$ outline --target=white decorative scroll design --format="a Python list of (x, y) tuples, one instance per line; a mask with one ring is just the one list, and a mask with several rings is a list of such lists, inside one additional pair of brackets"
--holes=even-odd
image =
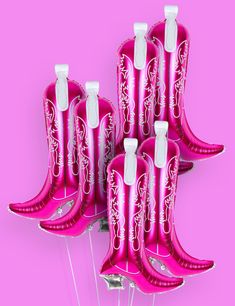
[(152, 114), (152, 108), (154, 107), (155, 91), (156, 82), (157, 66), (157, 58), (155, 57), (150, 60), (146, 66), (146, 73), (144, 82), (144, 93), (145, 97), (143, 103), (143, 109), (141, 113), (139, 115), (139, 125), (141, 126), (142, 134), (146, 136), (150, 135), (151, 131), (151, 124), (154, 120), (155, 119), (150, 120), (150, 118)]
[(109, 163), (113, 158), (115, 153), (115, 134), (114, 123), (113, 114), (111, 113), (107, 113), (102, 119), (100, 125), (99, 146), (99, 151), (98, 170), (99, 168), (98, 176), (99, 184), (104, 192), (106, 192), (107, 171), (107, 167)]
[(59, 122), (57, 116), (56, 107), (52, 101), (48, 99), (46, 99), (44, 105), (46, 122), (47, 130), (47, 135), (49, 150), (50, 158), (49, 167), (51, 171), (51, 173), (54, 177), (58, 177), (61, 173), (62, 168), (64, 167), (63, 154), (61, 151), (63, 148), (61, 141), (59, 139)]
[(171, 233), (171, 232), (173, 225), (174, 201), (175, 203), (176, 188), (178, 172), (178, 168), (179, 164), (178, 156), (173, 156), (169, 161), (167, 165), (167, 166), (164, 189), (165, 189), (165, 195), (160, 205), (160, 210), (159, 221), (164, 233), (167, 234)]
[(125, 240), (125, 220), (124, 211), (123, 213), (122, 209), (124, 206), (124, 194), (123, 190), (124, 186), (124, 182), (122, 176), (117, 171), (113, 170), (112, 170), (109, 177), (109, 187), (108, 185), (109, 190), (108, 199), (109, 211), (113, 233), (112, 245), (115, 250), (119, 250), (123, 241)]
[(156, 78), (155, 100), (155, 108), (154, 106), (155, 113), (155, 117), (157, 118), (161, 116), (166, 106), (166, 87), (164, 75), (165, 75), (165, 58), (164, 53), (165, 55), (164, 47), (162, 43), (158, 38), (154, 37), (153, 36), (152, 41), (156, 46), (157, 46), (159, 55), (158, 66)]
[(74, 109), (75, 107), (80, 100), (80, 96), (78, 96), (72, 100), (69, 107), (68, 120), (68, 125), (69, 137), (67, 146), (68, 152), (68, 156), (67, 154), (68, 160), (68, 165), (71, 169), (73, 175), (77, 177), (79, 169), (78, 164), (77, 144), (76, 130), (75, 128)]
[(133, 64), (131, 60), (127, 55), (123, 54), (122, 54), (120, 58), (120, 62), (118, 67), (119, 79), (119, 108), (121, 113), (121, 117), (123, 117), (122, 127), (124, 135), (125, 133), (127, 136), (130, 132), (135, 123), (135, 103), (132, 92), (133, 94), (134, 82), (134, 68)]
[(151, 156), (150, 157), (147, 153), (143, 152), (142, 156), (146, 161), (148, 163), (149, 169), (149, 178), (147, 190), (146, 199), (146, 204), (145, 223), (145, 232), (150, 232), (152, 229), (156, 221), (156, 209), (155, 190), (156, 186), (155, 185), (155, 178), (154, 171), (155, 167), (154, 162)]
[(188, 58), (189, 48), (189, 41), (185, 40), (178, 46), (176, 55), (175, 70), (175, 77), (176, 79), (174, 83), (174, 86), (172, 94), (170, 96), (170, 108), (174, 117), (175, 118), (179, 118), (183, 112), (183, 95), (185, 90), (185, 86), (187, 69)]
[(147, 178), (147, 174), (143, 173), (138, 179), (136, 183), (136, 188), (135, 192), (134, 205), (133, 211), (134, 211), (133, 215), (130, 216), (130, 225), (129, 240), (131, 244), (134, 251), (139, 251), (141, 247), (143, 244), (144, 224), (145, 206), (146, 202)]
[(94, 185), (94, 172), (91, 160), (89, 156), (88, 132), (88, 127), (84, 120), (79, 116), (77, 116), (75, 120), (76, 127), (78, 140), (78, 145), (79, 167), (79, 174), (81, 175), (79, 178), (79, 184), (82, 188), (83, 193), (87, 194), (91, 193), (92, 185)]

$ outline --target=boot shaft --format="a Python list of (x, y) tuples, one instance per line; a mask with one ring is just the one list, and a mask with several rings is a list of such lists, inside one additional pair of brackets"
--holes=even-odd
[(156, 253), (156, 245), (164, 244), (167, 240), (171, 240), (171, 236), (174, 224), (174, 210), (178, 175), (179, 157), (179, 149), (177, 144), (173, 140), (168, 140), (168, 146), (166, 163), (165, 167), (161, 168), (156, 167), (154, 160), (154, 152), (156, 149), (155, 137), (151, 137), (142, 144), (139, 149), (138, 152), (145, 160), (148, 164), (149, 168), (149, 175), (151, 179), (149, 181), (147, 195), (147, 202), (145, 218), (145, 242), (147, 247), (155, 249)]
[[(175, 24), (175, 45), (171, 51), (167, 51), (167, 46), (166, 45), (167, 37), (172, 33), (167, 33), (173, 30), (167, 28), (168, 19), (166, 18), (163, 22), (159, 22), (151, 28), (148, 35), (150, 39), (157, 47), (159, 55), (155, 104), (155, 120), (164, 120), (176, 125), (181, 123), (184, 107), (183, 103), (187, 70), (189, 50), (189, 35), (185, 27), (177, 22), (173, 17), (173, 21)], [(171, 128), (168, 133), (172, 133)]]
[[(158, 56), (157, 49), (153, 43), (146, 39), (143, 34), (139, 39), (138, 28), (138, 23), (136, 31), (136, 23), (135, 28), (136, 35), (134, 39), (129, 39), (122, 44), (118, 51), (118, 64), (117, 69), (118, 91), (118, 99), (120, 118), (121, 123), (119, 132), (118, 143), (120, 143), (121, 150), (123, 150), (123, 139), (127, 137), (130, 138), (137, 138), (139, 142), (141, 142), (153, 134), (153, 125), (154, 119), (152, 115), (152, 111), (154, 106), (154, 100), (156, 81), (157, 64)], [(141, 51), (141, 40), (146, 49), (143, 67), (136, 67), (136, 57), (138, 60), (138, 47)], [(140, 52), (140, 55), (145, 52)], [(140, 47), (138, 43), (140, 40)], [(146, 24), (140, 24), (141, 26)]]
[(144, 238), (144, 218), (146, 202), (146, 196), (148, 177), (148, 171), (146, 162), (141, 157), (137, 157), (137, 166), (135, 183), (129, 187), (124, 181), (124, 171), (125, 155), (121, 154), (114, 158), (108, 167), (108, 184), (107, 188), (108, 192), (108, 213), (110, 237), (110, 248), (112, 255), (113, 265), (116, 259), (119, 263), (121, 257), (123, 260), (123, 264), (122, 269), (132, 270), (131, 267), (135, 267), (140, 265), (142, 254), (144, 250), (143, 240)]
[(79, 170), (79, 194), (82, 203), (94, 202), (91, 208), (90, 215), (95, 215), (103, 210), (106, 210), (107, 196), (106, 190), (107, 178), (107, 167), (109, 163), (115, 155), (115, 148), (116, 126), (115, 112), (110, 102), (103, 98), (98, 97), (97, 104), (98, 102), (98, 126), (95, 128), (91, 128), (88, 123), (87, 108), (87, 100), (82, 100), (75, 109), (75, 118), (78, 148)]
[(157, 47), (159, 55), (159, 63), (158, 67), (157, 80), (155, 104), (155, 120), (165, 121), (169, 121), (169, 138), (176, 141), (180, 148), (181, 158), (188, 161), (208, 158), (222, 153), (224, 149), (224, 145), (210, 144), (205, 142), (196, 137), (188, 124), (184, 108), (184, 96), (189, 50), (189, 35), (185, 27), (178, 23), (176, 19), (178, 12), (178, 6), (165, 6), (165, 13), (166, 19), (152, 27), (148, 36)]
[(77, 191), (78, 183), (78, 171), (77, 148), (74, 121), (74, 108), (79, 102), (81, 98), (84, 98), (84, 91), (80, 85), (73, 81), (68, 80), (68, 105), (67, 109), (63, 111), (59, 109), (58, 102), (56, 98), (56, 83), (53, 83), (48, 86), (45, 92), (43, 100), (48, 144), (49, 150), (49, 176), (51, 184), (61, 189), (59, 194), (56, 196), (59, 198), (68, 196), (72, 193)]

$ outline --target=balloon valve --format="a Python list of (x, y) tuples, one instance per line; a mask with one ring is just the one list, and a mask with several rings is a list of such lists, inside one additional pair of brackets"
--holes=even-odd
[(164, 46), (166, 51), (169, 52), (174, 52), (176, 49), (177, 44), (178, 28), (176, 21), (176, 18), (178, 14), (178, 6), (174, 5), (167, 5), (164, 7), (165, 19), (166, 17), (165, 30), (165, 39)]
[(109, 227), (107, 218), (102, 218), (101, 220), (100, 218), (99, 225), (99, 232), (109, 232)]
[(105, 283), (106, 281), (107, 286), (109, 290), (120, 289), (124, 289), (124, 285), (123, 283), (124, 279), (121, 275), (117, 275), (113, 274), (111, 275), (101, 275), (102, 278), (103, 276)]
[(147, 32), (148, 27), (147, 23), (134, 23), (135, 42), (134, 49), (134, 67), (139, 70), (140, 70), (144, 69), (146, 65), (147, 47), (147, 42), (145, 36)]
[(168, 126), (168, 122), (166, 121), (155, 121), (154, 125), (155, 135), (156, 133), (155, 144), (154, 163), (157, 168), (164, 168), (166, 164), (167, 157), (168, 143), (167, 138)]
[(57, 78), (56, 84), (55, 87), (56, 96), (57, 106), (60, 111), (66, 111), (68, 108), (68, 78), (69, 66), (66, 64), (56, 64), (55, 67), (55, 71)]
[(130, 186), (134, 184), (136, 179), (137, 163), (136, 151), (138, 144), (138, 140), (135, 138), (125, 138), (124, 141), (125, 158), (124, 165), (124, 182), (125, 184)]
[(88, 126), (93, 129), (98, 127), (99, 125), (99, 107), (98, 100), (99, 86), (99, 82), (97, 81), (88, 81), (90, 82), (86, 82), (85, 86), (87, 95), (86, 106), (86, 112), (87, 116)]

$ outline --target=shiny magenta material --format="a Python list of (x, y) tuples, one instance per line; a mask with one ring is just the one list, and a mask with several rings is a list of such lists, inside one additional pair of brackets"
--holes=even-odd
[(129, 186), (124, 183), (124, 165), (125, 155), (120, 154), (112, 160), (108, 167), (108, 184), (107, 188), (108, 196), (108, 217), (110, 233), (110, 247), (101, 269), (101, 275), (107, 280), (110, 276), (111, 280), (120, 275), (134, 282), (139, 289), (145, 293), (164, 292), (175, 288), (183, 284), (183, 280), (178, 278), (172, 278), (162, 275), (154, 270), (147, 258), (144, 246), (144, 217), (146, 202), (146, 193), (148, 181), (148, 165), (141, 157), (137, 156), (137, 169), (136, 180), (134, 184)]
[(118, 64), (117, 68), (118, 90), (118, 99), (120, 119), (120, 127), (118, 141), (118, 146), (117, 150), (122, 153), (123, 149), (123, 142), (124, 138), (137, 138), (140, 143), (149, 137), (154, 134), (153, 129), (154, 118), (153, 115), (154, 99), (156, 83), (157, 63), (158, 55), (156, 46), (151, 42), (147, 40), (146, 64), (144, 69), (139, 70), (134, 67), (134, 51), (135, 39), (130, 39), (122, 44), (118, 51)]
[(138, 152), (147, 162), (149, 166), (149, 172), (150, 178), (148, 187), (147, 204), (145, 226), (145, 245), (147, 255), (160, 261), (166, 265), (171, 273), (178, 276), (183, 276), (197, 274), (212, 268), (214, 264), (213, 261), (195, 259), (186, 253), (180, 244), (176, 234), (174, 223), (174, 213), (176, 193), (178, 172), (179, 158), (180, 153), (178, 145), (173, 140), (168, 140), (168, 149), (166, 166), (162, 168), (157, 168), (154, 163), (155, 137), (151, 137), (140, 146)]
[(26, 217), (43, 219), (51, 216), (55, 211), (59, 207), (70, 201), (74, 201), (77, 197), (78, 181), (78, 171), (77, 148), (73, 112), (76, 105), (85, 94), (81, 86), (76, 82), (68, 80), (68, 86), (69, 106), (66, 111), (60, 111), (56, 100), (55, 87), (55, 83), (50, 84), (47, 88), (45, 92), (43, 101), (47, 133), (47, 138), (49, 150), (49, 159), (48, 174), (43, 187), (39, 194), (31, 200), (24, 203), (10, 204), (9, 207), (13, 212)]
[(115, 117), (114, 110), (110, 102), (102, 98), (98, 98), (99, 112), (99, 126), (93, 129), (88, 126), (86, 111), (86, 100), (81, 101), (75, 110), (75, 114), (78, 148), (79, 170), (79, 180), (78, 197), (76, 203), (68, 213), (62, 217), (55, 220), (41, 221), (40, 226), (45, 230), (59, 235), (76, 236), (81, 234), (91, 225), (96, 221), (107, 215), (107, 205), (106, 184), (107, 176), (106, 169), (108, 164), (115, 154)]
[(164, 49), (165, 31), (165, 20), (153, 26), (150, 30), (149, 37), (155, 44), (157, 46), (160, 59), (158, 69), (155, 105), (155, 120), (163, 120), (169, 122), (169, 137), (174, 140), (176, 140), (180, 148), (181, 157), (186, 160), (194, 160), (208, 158), (222, 152), (224, 148), (223, 145), (208, 144), (198, 139), (192, 132), (189, 126), (185, 115), (184, 104), (184, 96), (189, 50), (189, 36), (185, 27), (178, 23), (178, 28), (177, 47), (175, 52), (168, 52)]
[(191, 162), (189, 162), (181, 160), (179, 163), (179, 169), (178, 174), (180, 175), (186, 172), (187, 172), (193, 168), (194, 164)]
[[(118, 51), (118, 64), (117, 68), (118, 90), (118, 100), (120, 119), (117, 153), (123, 152), (123, 142), (124, 138), (137, 138), (139, 143), (141, 143), (149, 137), (155, 135), (153, 130), (154, 118), (154, 100), (155, 94), (158, 58), (157, 50), (154, 44), (147, 40), (147, 49), (146, 66), (143, 70), (139, 70), (134, 67), (134, 49), (135, 39), (130, 39), (122, 44)], [(192, 169), (194, 163), (188, 162), (182, 162), (180, 165), (180, 174)]]

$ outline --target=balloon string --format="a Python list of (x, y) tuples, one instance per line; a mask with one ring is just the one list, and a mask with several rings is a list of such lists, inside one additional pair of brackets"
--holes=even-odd
[(133, 287), (132, 293), (131, 297), (130, 306), (133, 306), (134, 296), (135, 291), (135, 287)]
[(97, 300), (98, 306), (100, 306), (100, 300), (98, 287), (97, 278), (95, 264), (94, 256), (93, 247), (91, 236), (90, 230), (88, 230), (88, 231), (90, 246), (92, 260), (93, 270), (94, 275), (96, 290)]
[[(69, 247), (67, 238), (65, 236), (65, 242), (67, 254), (69, 262), (71, 272), (73, 281), (73, 283), (75, 291), (77, 303), (78, 306), (80, 306), (80, 302), (77, 286), (74, 270), (72, 262), (71, 255)], [(62, 215), (63, 209), (61, 209), (59, 210), (55, 213), (55, 215), (58, 214), (60, 218)], [(66, 204), (68, 204), (67, 202)]]
[(129, 285), (128, 292), (128, 301), (127, 305), (130, 306), (130, 293), (131, 287)]
[(120, 296), (121, 294), (121, 290), (119, 288), (118, 293), (118, 306), (122, 305), (121, 304)]
[(152, 306), (155, 306), (155, 302), (156, 294), (153, 294), (153, 297)]
[(80, 301), (78, 292), (77, 287), (76, 280), (74, 272), (74, 270), (72, 262), (70, 250), (68, 244), (67, 238), (63, 238), (65, 239), (65, 243), (68, 257), (70, 266), (70, 268), (72, 276), (74, 287), (76, 295), (77, 302), (78, 306), (80, 306)]

